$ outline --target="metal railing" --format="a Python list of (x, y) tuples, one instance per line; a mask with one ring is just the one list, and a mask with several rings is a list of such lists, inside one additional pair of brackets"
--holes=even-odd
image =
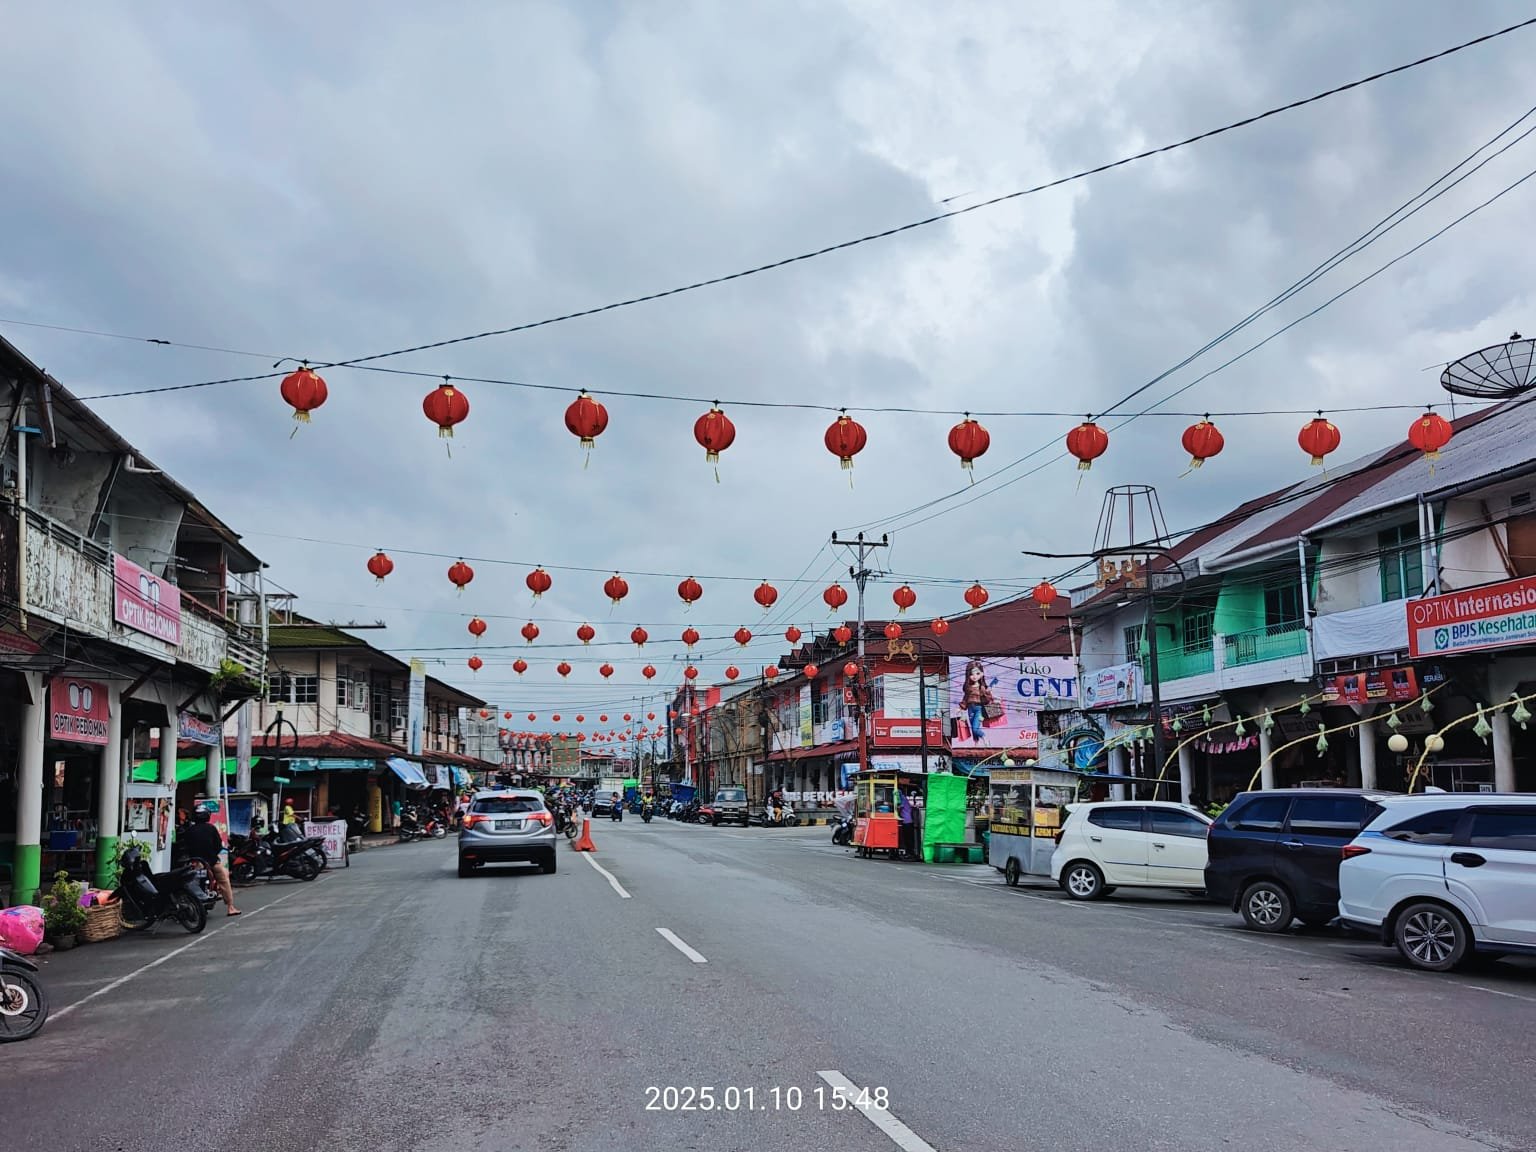
[[(1212, 673), (1214, 669), (1214, 647), (1209, 643), (1196, 647), (1172, 647), (1160, 646), (1158, 654), (1157, 671), (1160, 681), (1164, 682)], [(1150, 676), (1150, 660), (1144, 656), (1141, 661), (1144, 675)]]
[(1241, 666), (1303, 655), (1307, 650), (1306, 632), (1300, 621), (1287, 621), (1244, 632), (1226, 635), (1223, 639), (1225, 647), (1224, 658), (1225, 666)]

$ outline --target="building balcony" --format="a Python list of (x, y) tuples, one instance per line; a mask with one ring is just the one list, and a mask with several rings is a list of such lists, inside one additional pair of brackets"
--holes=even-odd
[(1263, 663), (1303, 655), (1307, 650), (1307, 635), (1299, 622), (1292, 621), (1222, 637), (1225, 650), (1224, 666), (1233, 667)]
[(1315, 654), (1318, 662), (1340, 660), (1373, 655), (1406, 653), (1409, 647), (1406, 607), (1407, 600), (1395, 600), (1350, 610), (1318, 614), (1313, 621)]
[[(1225, 690), (1252, 687), (1270, 683), (1307, 680), (1312, 676), (1313, 662), (1307, 631), (1296, 621), (1238, 633), (1213, 636), (1210, 644), (1185, 647), (1159, 648), (1157, 664), (1160, 697), (1165, 701), (1194, 698)], [(1150, 689), (1143, 687), (1144, 702), (1150, 699)], [(1148, 674), (1148, 661), (1143, 661), (1143, 673)]]

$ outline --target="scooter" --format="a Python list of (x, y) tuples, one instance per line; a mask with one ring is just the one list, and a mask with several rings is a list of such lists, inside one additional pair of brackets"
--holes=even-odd
[(763, 823), (765, 827), (789, 827), (798, 826), (801, 822), (798, 814), (786, 805), (778, 804), (770, 804), (764, 811)]
[(0, 948), (0, 1043), (24, 1040), (37, 1033), (46, 1021), (49, 1009), (46, 991), (35, 975), (38, 970), (35, 962), (8, 949)]
[(644, 823), (648, 824), (652, 821), (653, 815), (653, 808), (651, 803), (648, 801), (643, 803), (640, 812), (641, 818)]
[(121, 902), (120, 914), (123, 926), (132, 931), (146, 931), (162, 920), (174, 919), (192, 934), (200, 933), (206, 925), (208, 894), (201, 884), (198, 871), (190, 867), (177, 868), (167, 873), (153, 874), (138, 848), (127, 849), (123, 856), (116, 898)]
[(833, 826), (832, 835), (832, 841), (835, 845), (848, 846), (852, 844), (855, 827), (855, 821), (851, 814), (840, 818)]

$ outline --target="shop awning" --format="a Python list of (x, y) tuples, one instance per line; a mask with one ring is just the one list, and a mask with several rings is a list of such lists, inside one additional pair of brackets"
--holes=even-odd
[[(206, 774), (207, 762), (203, 757), (178, 759), (176, 766), (176, 782), (181, 783), (201, 778)], [(133, 769), (131, 777), (133, 782), (148, 783), (159, 782), (160, 768), (158, 760), (145, 760), (137, 763)], [(231, 756), (224, 759), (223, 771), (227, 775), (235, 775), (237, 770), (237, 760)]]
[(468, 787), (472, 785), (472, 778), (469, 772), (461, 768), (453, 767), (452, 770), (453, 778), (457, 787), (462, 788)]
[(396, 757), (386, 761), (389, 768), (408, 786), (412, 787), (425, 788), (429, 787), (428, 779), (419, 766), (409, 761)]

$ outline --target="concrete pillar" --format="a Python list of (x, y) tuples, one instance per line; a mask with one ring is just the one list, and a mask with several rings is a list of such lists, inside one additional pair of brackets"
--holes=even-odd
[(1497, 792), (1512, 792), (1516, 790), (1515, 771), (1509, 709), (1496, 709), (1489, 712), (1489, 720), (1492, 730), (1491, 738), (1494, 763), (1494, 785)]
[(174, 788), (177, 782), (178, 740), (179, 734), (176, 717), (172, 708), (166, 707), (167, 720), (159, 729), (159, 781), (161, 785)]
[[(1108, 770), (1112, 775), (1121, 776), (1128, 775), (1128, 757), (1127, 750), (1124, 745), (1114, 745), (1109, 748), (1107, 756), (1108, 764)], [(1128, 799), (1127, 785), (1121, 782), (1111, 783), (1111, 799), (1116, 800), (1124, 800)]]
[(1272, 733), (1266, 730), (1261, 726), (1259, 732), (1259, 748), (1261, 760), (1260, 787), (1265, 790), (1271, 790), (1275, 788), (1275, 772), (1273, 760), (1273, 740)]
[(1177, 754), (1180, 786), (1180, 799), (1182, 803), (1190, 804), (1194, 786), (1194, 771), (1192, 751), (1189, 745), (1179, 747)]
[(1373, 719), (1362, 720), (1357, 728), (1360, 787), (1367, 789), (1377, 788), (1377, 722)]
[(12, 902), (17, 905), (35, 901), (41, 882), (40, 860), (44, 789), (44, 744), (47, 718), (46, 688), (42, 674), (35, 672), (24, 672), (30, 702), (22, 706), (19, 751), (16, 829), (13, 862)]
[(223, 748), (221, 739), (218, 745), (211, 745), (207, 747), (204, 793), (210, 799), (220, 796), (222, 792)]
[(115, 855), (121, 827), (123, 771), (122, 697), (120, 684), (112, 683), (107, 686), (108, 696), (107, 742), (101, 751), (99, 763), (97, 827), (94, 883), (99, 887), (115, 886), (116, 874)]

